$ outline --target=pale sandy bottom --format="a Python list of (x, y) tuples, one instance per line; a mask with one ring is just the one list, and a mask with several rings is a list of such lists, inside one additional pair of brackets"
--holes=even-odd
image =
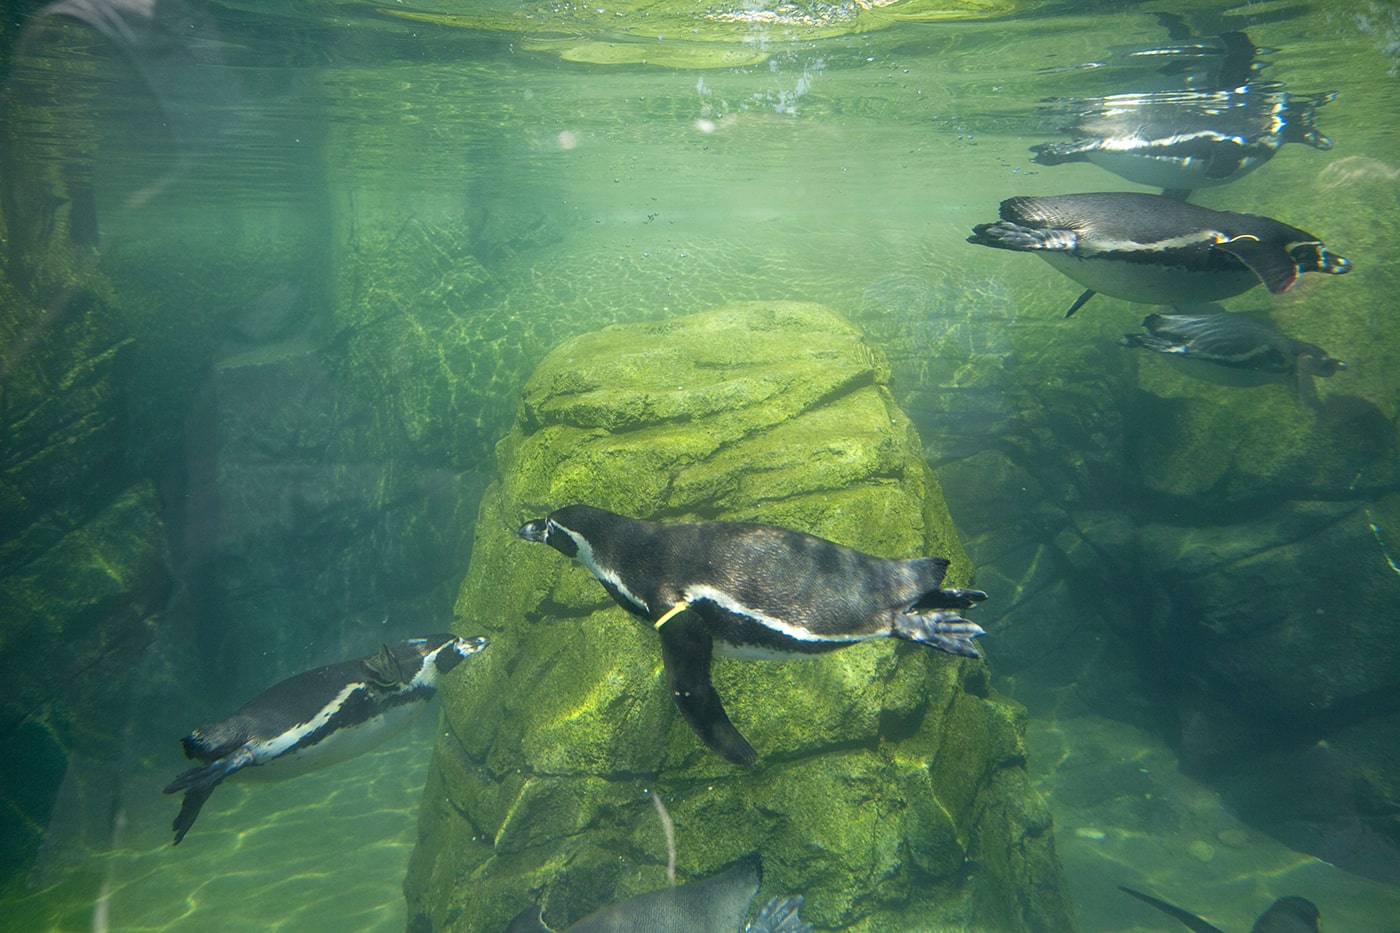
[(161, 795), (160, 789), (176, 772), (153, 772), (130, 781), (114, 835), (119, 843), (109, 851), (87, 854), (63, 880), (16, 903), (0, 904), (0, 914), (10, 917), (0, 928), (20, 930), (162, 931), (170, 933), (301, 931), (403, 931), (406, 915), (402, 884), (416, 836), (417, 812), (430, 758), (435, 716), (429, 716), (376, 750), (326, 770), (275, 783), (228, 781), (215, 791), (181, 845), (171, 846), (170, 822), (179, 810), (179, 797)]
[[(4, 930), (129, 931), (264, 933), (271, 931), (403, 931), (406, 915), (401, 886), (416, 835), (417, 810), (428, 766), (435, 719), (427, 716), (409, 732), (372, 753), (322, 772), (279, 783), (227, 784), (217, 790), (182, 845), (171, 847), (169, 826), (179, 802), (158, 792), (171, 774), (151, 772), (131, 781), (114, 849), (84, 856), (62, 882), (0, 907)], [(1179, 933), (1184, 928), (1116, 890), (1123, 883), (1195, 911), (1228, 933), (1244, 932), (1275, 897), (1290, 894), (1306, 896), (1321, 906), (1325, 930), (1376, 933), (1400, 929), (1400, 890), (1371, 883), (1290, 850), (1233, 819), (1211, 791), (1177, 773), (1174, 756), (1160, 741), (1122, 723), (1090, 716), (1059, 718), (1031, 716), (1031, 769), (1055, 816), (1057, 842), (1083, 933), (1118, 931)]]

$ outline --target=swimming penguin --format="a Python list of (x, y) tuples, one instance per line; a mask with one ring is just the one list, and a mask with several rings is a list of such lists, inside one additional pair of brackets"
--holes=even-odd
[(1275, 328), (1244, 313), (1219, 311), (1207, 313), (1151, 314), (1141, 322), (1147, 333), (1124, 335), (1123, 346), (1145, 348), (1161, 353), (1210, 363), (1219, 366), (1271, 375), (1297, 375), (1329, 377), (1346, 368), (1346, 363), (1331, 357), (1322, 347), (1291, 338)]
[[(710, 878), (646, 893), (606, 906), (566, 929), (563, 933), (810, 933), (812, 926), (802, 922), (797, 914), (804, 900), (799, 896), (772, 899), (763, 906), (750, 924), (744, 925), (743, 920), (759, 887), (760, 880), (757, 862), (746, 862)], [(540, 908), (532, 907), (519, 914), (506, 929), (506, 933), (554, 933), (544, 924)]]
[(245, 768), (265, 766), (258, 777), (290, 777), (357, 756), (393, 734), (424, 709), (435, 694), (439, 677), (490, 644), (485, 637), (458, 638), (448, 634), (436, 634), (382, 647), (375, 655), (301, 672), (260, 693), (224, 721), (196, 729), (181, 740), (186, 756), (206, 763), (182, 773), (163, 789), (166, 794), (185, 791), (182, 808), (172, 824), (177, 845), (192, 826), (205, 802), (220, 783)]
[(709, 678), (712, 650), (731, 657), (775, 659), (812, 656), (874, 638), (893, 637), (928, 645), (958, 656), (979, 657), (971, 641), (985, 632), (957, 613), (986, 598), (986, 593), (969, 589), (940, 589), (949, 561), (936, 557), (902, 560), (874, 557), (811, 535), (767, 525), (720, 522), (658, 523), (633, 519), (586, 505), (572, 505), (526, 523), (517, 532), (525, 540), (545, 543), (585, 565), (623, 608), (649, 621), (659, 631), (667, 684), (685, 720), (703, 741), (731, 763), (752, 764), (758, 755), (729, 720)]
[(1279, 49), (1256, 46), (1248, 34), (1237, 30), (1221, 31), (1213, 35), (1201, 35), (1178, 14), (1157, 12), (1152, 14), (1159, 25), (1167, 31), (1170, 42), (1114, 50), (1113, 61), (1116, 72), (1124, 65), (1150, 69), (1159, 80), (1148, 82), (1156, 87), (1164, 78), (1169, 86), (1208, 90), (1238, 87), (1252, 82), (1269, 63), (1259, 57), (1277, 53)]
[(1135, 302), (1154, 304), (1184, 304), (1206, 302), (1240, 294), (1262, 281), (1275, 295), (1290, 289), (1303, 272), (1342, 274), (1350, 270), (1349, 261), (1328, 251), (1318, 237), (1273, 219), (1258, 215), (1216, 211), (1156, 194), (1113, 192), (1041, 197), (1013, 197), (1000, 203), (1000, 222), (976, 225), (968, 243), (1037, 254), (1057, 270), (1087, 287), (1065, 314), (1070, 317), (1097, 292)]
[[(1287, 896), (1278, 899), (1257, 919), (1251, 928), (1251, 933), (1320, 933), (1320, 911), (1310, 900), (1296, 896)], [(1119, 886), (1120, 890), (1150, 905), (1176, 919), (1195, 933), (1223, 933), (1223, 931), (1199, 917), (1169, 903), (1124, 886)]]
[(1114, 95), (1109, 97), (1050, 101), (1057, 110), (1076, 110), (1067, 129), (1075, 139), (1032, 146), (1033, 162), (1046, 165), (1091, 162), (1127, 180), (1164, 189), (1163, 194), (1184, 201), (1191, 191), (1237, 180), (1267, 162), (1283, 144), (1295, 141), (1326, 151), (1333, 143), (1314, 126), (1316, 109), (1336, 98), (1335, 92), (1315, 95), (1289, 95), (1280, 84), (1262, 84), (1217, 91), (1180, 91)]

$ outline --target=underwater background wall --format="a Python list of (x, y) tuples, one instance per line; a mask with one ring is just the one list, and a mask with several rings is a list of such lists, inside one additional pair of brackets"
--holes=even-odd
[[(1169, 930), (1173, 921), (1116, 890), (1125, 884), (1242, 930), (1278, 896), (1309, 897), (1330, 929), (1390, 930), (1400, 912), (1400, 316), (1400, 148), (1400, 12), (1390, 3), (865, 2), (825, 4), (304, 3), (63, 0), (9, 5), (0, 23), (0, 758), (0, 909), (22, 929), (494, 929), (536, 903), (559, 930), (603, 904), (669, 884), (655, 793), (672, 806), (678, 879), (713, 876), (753, 849), (765, 862), (762, 896), (800, 894), (818, 930), (997, 929)], [(665, 700), (654, 634), (612, 607), (584, 569), (513, 538), (520, 520), (587, 500), (637, 517), (769, 520), (888, 556), (949, 556), (957, 583), (985, 590), (977, 662), (876, 643), (803, 664), (716, 661), (716, 678), (764, 749), (756, 771), (709, 758)], [(1084, 286), (1047, 262), (966, 242), (1006, 198), (1160, 190), (1117, 175), (1110, 147), (1142, 142), (1164, 99), (1217, 133), (1220, 116), (1269, 110), (1244, 172), (1210, 149), (1191, 205), (1278, 218), (1350, 261), (1346, 275), (1302, 274), (1286, 292), (1259, 287), (1186, 309), (1099, 294), (1065, 319)], [(182, 736), (296, 673), (448, 629), (493, 645), (444, 681), (442, 710), (366, 756), (281, 784), (227, 782), (178, 848), (169, 845)], [(1146, 349), (1147, 315), (1225, 314), (1266, 327), (1242, 355)], [(824, 786), (822, 816), (794, 801), (787, 780)], [(1307, 373), (1305, 344), (1346, 366)], [(611, 394), (572, 400), (589, 379)]]

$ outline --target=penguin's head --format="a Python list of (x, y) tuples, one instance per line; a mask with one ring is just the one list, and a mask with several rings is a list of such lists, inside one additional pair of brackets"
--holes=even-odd
[(576, 557), (578, 550), (577, 543), (573, 536), (550, 516), (525, 523), (517, 532), (517, 536), (527, 541), (547, 544), (569, 557)]
[(1347, 364), (1343, 361), (1331, 357), (1322, 348), (1306, 343), (1297, 358), (1297, 365), (1299, 372), (1314, 376), (1329, 377), (1347, 368)]
[(1331, 252), (1319, 241), (1310, 241), (1289, 244), (1288, 251), (1296, 265), (1299, 273), (1310, 272), (1320, 272), (1326, 274), (1345, 274), (1351, 270), (1351, 262), (1345, 258)]
[(403, 643), (416, 657), (417, 665), (404, 664), (405, 672), (417, 671), (407, 679), (411, 682), (433, 684), (440, 676), (449, 672), (465, 659), (481, 651), (491, 643), (484, 635), (462, 638), (447, 634), (436, 634), (418, 639), (412, 639)]
[(597, 532), (600, 518), (611, 516), (602, 510), (583, 505), (573, 505), (556, 510), (547, 517), (528, 521), (518, 529), (517, 535), (524, 540), (547, 544), (567, 556), (573, 558), (578, 557), (581, 548), (586, 548), (592, 532)]

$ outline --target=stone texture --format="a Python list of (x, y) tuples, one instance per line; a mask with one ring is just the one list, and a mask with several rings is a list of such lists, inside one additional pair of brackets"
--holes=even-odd
[(495, 931), (530, 903), (541, 902), (552, 924), (561, 928), (602, 903), (665, 885), (665, 847), (648, 792), (661, 794), (675, 823), (679, 875), (701, 878), (754, 851), (764, 859), (765, 892), (805, 894), (804, 917), (825, 927), (860, 931), (979, 920), (1031, 930), (1070, 928), (1046, 812), (1025, 777), (1022, 709), (989, 691), (985, 666), (912, 645), (870, 644), (800, 663), (716, 661), (715, 680), (731, 716), (762, 756), (754, 768), (738, 770), (708, 751), (681, 721), (662, 685), (656, 637), (614, 604), (586, 571), (551, 550), (514, 539), (520, 522), (576, 500), (651, 518), (757, 520), (796, 527), (875, 553), (901, 557), (933, 553), (952, 558), (951, 584), (968, 582), (968, 563), (913, 432), (886, 390), (887, 364), (851, 326), (819, 306), (754, 302), (660, 323), (615, 326), (570, 340), (548, 355), (525, 387), (516, 425), (497, 448), (500, 476), (483, 498), (471, 568), (458, 600), (459, 631), (488, 633), (495, 644), (470, 674), (444, 689), (445, 719), (420, 817), (420, 837), (406, 886), (413, 930)]
[(124, 475), (121, 451), (126, 424), (122, 390), (130, 345), (101, 289), (76, 290), (45, 303), (31, 301), (0, 278), (0, 345), (5, 347), (0, 383), (0, 662), (0, 679), (7, 685), (0, 702), (0, 753), (9, 764), (0, 778), (0, 828), (7, 843), (0, 853), (0, 884), (27, 870), (37, 851), (71, 752), (78, 747), (90, 756), (119, 760), (131, 680), (157, 630), (152, 617), (166, 603), (171, 573), (164, 528), (152, 483), (131, 481)]
[[(1331, 379), (1315, 379), (1316, 406), (1286, 380), (1245, 387), (1204, 380), (1168, 358), (1116, 346), (1151, 309), (1100, 298), (1072, 321), (1060, 320), (1053, 295), (1074, 296), (1062, 277), (982, 278), (977, 270), (930, 271), (878, 281), (865, 292), (857, 321), (890, 353), (893, 392), (918, 427), (985, 589), (1007, 597), (984, 605), (979, 621), (998, 636), (986, 646), (1000, 685), (1042, 717), (1091, 712), (1162, 730), (1188, 772), (1213, 782), (1262, 829), (1365, 875), (1400, 860), (1396, 817), (1400, 786), (1379, 743), (1358, 740), (1372, 728), (1388, 735), (1400, 695), (1400, 651), (1392, 634), (1400, 598), (1400, 520), (1394, 503), (1400, 471), (1393, 356), (1400, 344), (1400, 317), (1376, 312), (1374, 298), (1400, 287), (1392, 255), (1396, 220), (1364, 203), (1361, 185), (1302, 180), (1292, 188), (1235, 186), (1211, 194), (1209, 206), (1259, 212), (1332, 233), (1333, 245), (1357, 264), (1346, 279), (1307, 282), (1275, 299), (1255, 290), (1230, 302), (1231, 310), (1266, 312), (1284, 333), (1321, 345), (1350, 365)], [(1318, 796), (1322, 772), (1347, 793)], [(1277, 809), (1256, 806), (1267, 798), (1293, 802)]]

